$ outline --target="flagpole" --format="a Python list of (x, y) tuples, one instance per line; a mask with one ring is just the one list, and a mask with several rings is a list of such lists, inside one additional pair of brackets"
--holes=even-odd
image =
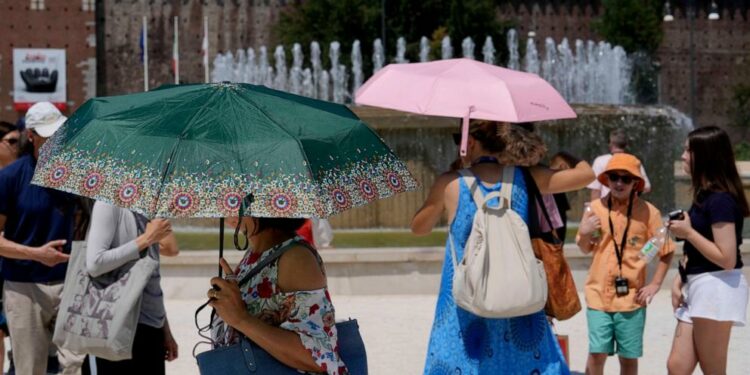
[(148, 33), (147, 16), (143, 15), (143, 56), (144, 78), (144, 91), (149, 91), (148, 64)]
[(175, 15), (174, 20), (174, 37), (173, 56), (174, 64), (175, 84), (179, 84), (179, 17)]
[(208, 16), (204, 16), (204, 32), (203, 49), (204, 47), (203, 53), (204, 71), (205, 83), (209, 83), (209, 69), (208, 58), (209, 54), (208, 45)]

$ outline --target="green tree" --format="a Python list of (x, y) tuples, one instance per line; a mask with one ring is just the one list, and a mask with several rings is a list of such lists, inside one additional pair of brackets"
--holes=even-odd
[(636, 102), (643, 104), (655, 104), (658, 100), (658, 67), (653, 61), (663, 38), (661, 12), (662, 2), (655, 0), (602, 0), (603, 10), (602, 16), (592, 24), (593, 29), (606, 40), (612, 44), (622, 46), (628, 53), (633, 55), (633, 67), (631, 83)]
[(661, 10), (664, 2), (653, 0), (603, 0), (602, 4), (604, 9), (601, 17), (593, 22), (592, 26), (596, 32), (609, 42), (621, 46), (629, 53), (644, 51), (652, 57), (659, 47), (663, 38)]
[[(418, 61), (419, 39), (424, 36), (442, 35), (445, 29), (451, 37), (454, 50), (460, 55), (462, 39), (470, 35), (477, 45), (475, 56), (481, 56), (481, 47), (486, 36), (492, 36), (496, 46), (498, 62), (502, 63), (507, 60), (507, 50), (497, 46), (504, 46), (505, 33), (510, 26), (502, 24), (496, 20), (496, 6), (493, 0), (387, 0), (385, 4), (386, 22), (386, 55), (390, 58), (396, 54), (396, 38), (403, 37), (408, 41), (406, 57), (412, 61)], [(300, 2), (283, 13), (274, 31), (277, 40), (286, 45), (297, 42), (307, 49), (311, 41), (317, 40), (326, 51), (328, 42), (336, 40), (340, 42), (344, 51), (343, 62), (348, 62), (347, 50), (355, 39), (360, 39), (366, 71), (371, 68), (372, 63), (368, 57), (372, 55), (372, 42), (381, 36), (381, 26), (382, 4), (381, 0), (308, 0)]]

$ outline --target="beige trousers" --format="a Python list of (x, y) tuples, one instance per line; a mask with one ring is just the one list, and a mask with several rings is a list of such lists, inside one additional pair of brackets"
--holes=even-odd
[[(3, 291), (4, 306), (10, 335), (13, 358), (17, 375), (46, 375), (47, 361), (50, 349), (55, 347), (52, 341), (57, 314), (62, 295), (63, 283), (49, 284), (5, 281)], [(57, 353), (63, 375), (76, 375), (81, 373), (81, 366), (84, 360), (85, 355), (79, 355), (63, 349), (58, 349)]]

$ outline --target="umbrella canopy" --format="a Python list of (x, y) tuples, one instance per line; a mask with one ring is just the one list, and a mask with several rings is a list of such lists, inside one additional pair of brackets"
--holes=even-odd
[(104, 201), (153, 217), (224, 217), (237, 215), (245, 197), (251, 193), (253, 200), (250, 210), (254, 217), (325, 217), (404, 191), (415, 189), (418, 185), (406, 167), (384, 143), (378, 135), (344, 106), (294, 95), (254, 85), (221, 83), (217, 84), (169, 85), (144, 93), (92, 99), (85, 103), (42, 148), (33, 183)]
[(559, 119), (575, 118), (576, 114), (557, 91), (545, 80), (534, 74), (511, 70), (469, 59), (463, 58), (422, 63), (402, 64), (391, 64), (380, 70), (363, 85), (356, 93), (356, 103), (420, 114), (464, 118), (462, 149), (464, 156), (469, 119), (477, 119), (508, 122), (528, 122)]

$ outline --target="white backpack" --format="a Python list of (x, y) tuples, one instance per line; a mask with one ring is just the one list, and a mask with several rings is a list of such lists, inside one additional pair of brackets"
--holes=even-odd
[[(470, 189), (477, 208), (474, 218), (471, 232), (464, 249), (463, 259), (458, 264), (452, 236), (449, 238), (454, 268), (452, 292), (456, 305), (476, 315), (487, 318), (507, 318), (527, 315), (543, 310), (547, 299), (547, 283), (543, 264), (535, 257), (531, 243), (527, 225), (521, 217), (511, 209), (511, 198), (515, 168), (507, 165), (503, 170), (501, 192), (491, 192), (483, 196), (478, 186), (479, 182), (469, 170), (465, 169), (459, 171), (466, 184)], [(488, 202), (494, 198), (499, 198), (499, 207), (489, 207)]]

